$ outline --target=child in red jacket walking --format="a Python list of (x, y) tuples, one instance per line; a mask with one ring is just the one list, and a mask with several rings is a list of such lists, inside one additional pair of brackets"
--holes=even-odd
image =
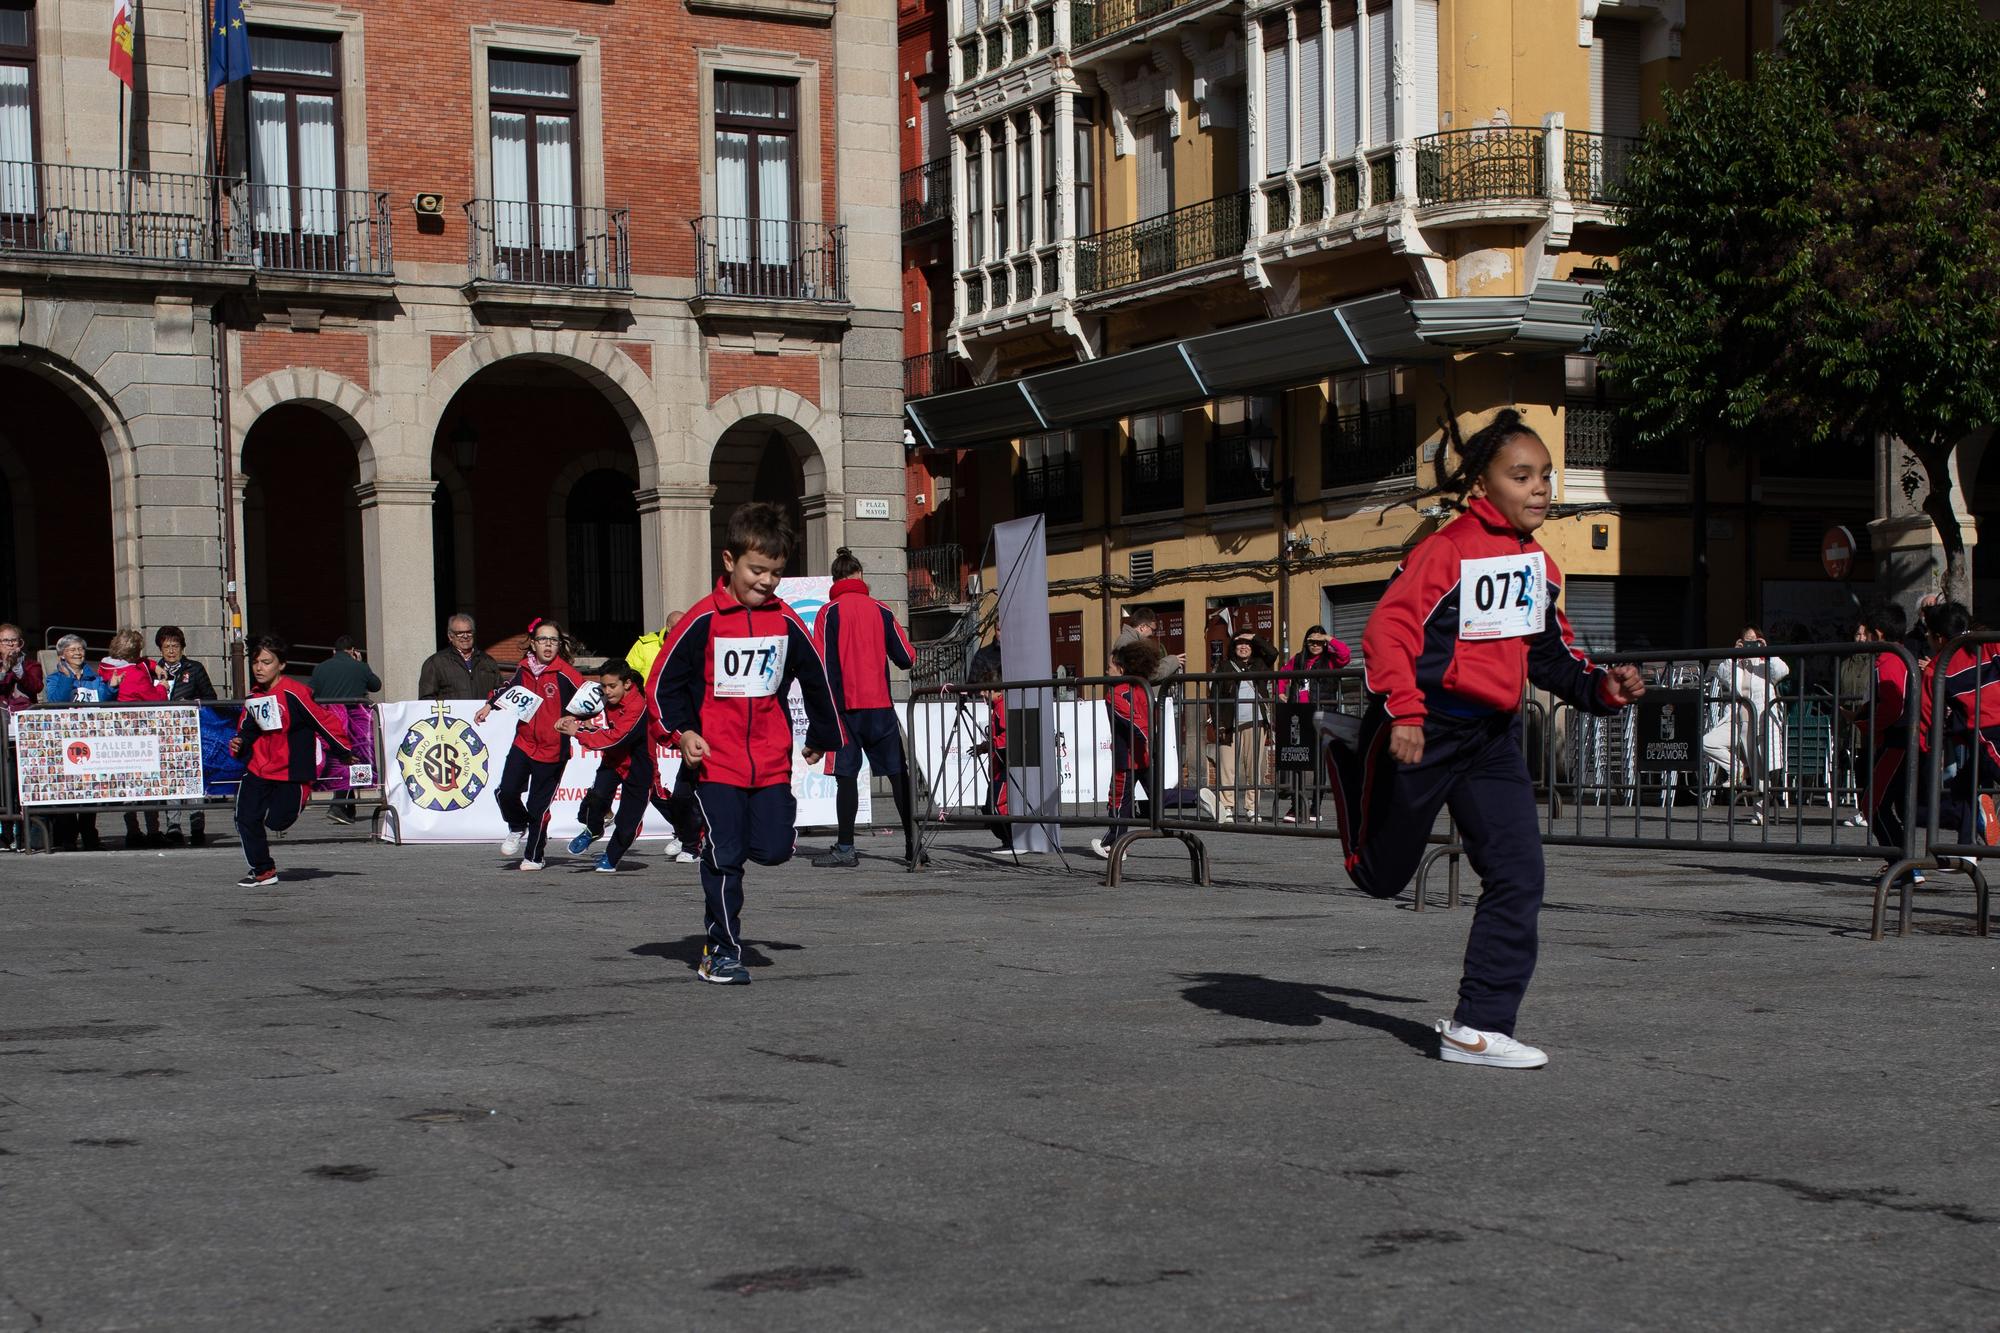
[(237, 886), (250, 889), (275, 883), (280, 878), (268, 847), (267, 831), (283, 831), (295, 823), (317, 774), (319, 745), (343, 760), (352, 759), (344, 716), (319, 708), (309, 689), (284, 675), (289, 646), (279, 637), (267, 634), (250, 644), (253, 692), (246, 702), (230, 752), (249, 761), (239, 788), (234, 819), (249, 870)]
[(572, 855), (583, 855), (604, 830), (605, 819), (616, 802), (612, 837), (594, 870), (612, 874), (635, 839), (652, 791), (654, 768), (643, 682), (636, 671), (625, 661), (608, 659), (598, 671), (603, 702), (602, 711), (587, 723), (582, 718), (564, 717), (556, 724), (559, 731), (599, 757), (599, 766), (593, 785), (582, 802), (579, 817), (584, 829), (572, 838), (567, 848)]
[(1150, 696), (1146, 683), (1162, 659), (1163, 651), (1152, 639), (1135, 639), (1113, 650), (1111, 657), (1112, 672), (1129, 678), (1111, 685), (1105, 703), (1111, 724), (1112, 756), (1108, 805), (1112, 823), (1105, 838), (1091, 840), (1091, 851), (1101, 859), (1109, 860), (1111, 848), (1133, 817), (1135, 785), (1151, 764)]
[(538, 618), (529, 627), (529, 649), (514, 673), (476, 714), (476, 721), (483, 724), (497, 707), (505, 707), (517, 717), (517, 730), (496, 791), (496, 803), (510, 831), (499, 847), (503, 857), (519, 857), (519, 871), (530, 872), (544, 869), (550, 806), (569, 754), (569, 737), (558, 730), (557, 725), (582, 683), (579, 674), (560, 654), (565, 640), (555, 622)]
[(751, 979), (743, 964), (740, 925), (745, 860), (772, 867), (791, 859), (795, 846), (796, 805), (791, 786), (794, 737), (788, 699), (791, 684), (798, 683), (808, 721), (801, 754), (809, 765), (845, 742), (823, 661), (803, 620), (775, 594), (796, 541), (782, 510), (769, 503), (739, 506), (729, 521), (723, 548), (724, 574), (713, 593), (686, 612), (659, 656), (648, 688), (649, 706), (663, 730), (678, 733), (682, 761), (698, 767), (697, 800), (706, 828), (700, 862), (707, 942), (698, 974), (715, 984), (747, 984)]
[(1412, 550), (1368, 622), (1363, 640), (1369, 702), (1356, 754), (1329, 736), (1328, 752), (1348, 872), (1358, 887), (1376, 897), (1394, 897), (1412, 879), (1440, 810), (1448, 805), (1482, 886), (1471, 929), (1455, 1016), (1436, 1024), (1443, 1060), (1513, 1068), (1541, 1067), (1547, 1054), (1513, 1038), (1518, 1008), (1534, 969), (1545, 872), (1536, 805), (1522, 747), (1521, 701), (1530, 681), (1584, 710), (1608, 714), (1638, 699), (1646, 689), (1635, 667), (1595, 667), (1572, 646), (1568, 622), (1558, 607), (1562, 575), (1531, 535), (1545, 523), (1552, 494), (1553, 460), (1540, 438), (1509, 408), (1459, 446), (1460, 464), (1442, 488), (1455, 496), (1462, 513)]
[(889, 609), (871, 596), (859, 559), (843, 546), (833, 559), (831, 597), (814, 622), (813, 637), (825, 663), (835, 702), (848, 739), (833, 759), (838, 830), (836, 846), (811, 862), (816, 868), (850, 868), (860, 864), (853, 840), (859, 801), (858, 777), (864, 752), (873, 773), (886, 779), (905, 835), (905, 860), (917, 858), (905, 751), (892, 700), (889, 673), (890, 663), (909, 671), (915, 656), (908, 635)]

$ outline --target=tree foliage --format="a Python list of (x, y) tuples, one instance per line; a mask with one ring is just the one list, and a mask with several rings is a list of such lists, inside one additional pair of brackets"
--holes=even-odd
[(1595, 307), (1602, 330), (1596, 345), (1606, 372), (1631, 394), (1640, 437), (1723, 441), (1752, 449), (1808, 442), (1853, 449), (1882, 432), (1900, 438), (1921, 461), (1931, 485), (1926, 509), (1938, 527), (1955, 591), (1966, 587), (1962, 538), (1950, 507), (1949, 451), (1965, 434), (2000, 420), (2000, 35), (1964, 0), (1813, 0), (1792, 13), (1782, 51), (1759, 59), (1747, 81), (1711, 69), (1666, 102), (1666, 114), (1632, 155), (1618, 191), (1626, 243)]

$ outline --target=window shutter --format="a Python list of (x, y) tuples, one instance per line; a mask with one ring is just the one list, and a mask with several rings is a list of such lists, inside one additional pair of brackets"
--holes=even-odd
[(1267, 25), (1264, 30), (1264, 171), (1266, 176), (1282, 174), (1289, 167), (1291, 113), (1288, 62), (1283, 25)]
[(1299, 118), (1300, 134), (1299, 159), (1302, 166), (1318, 162), (1325, 154), (1324, 111), (1324, 35), (1315, 23), (1310, 32), (1301, 32), (1299, 39)]
[(1364, 666), (1363, 637), (1368, 620), (1386, 591), (1388, 584), (1380, 581), (1357, 584), (1333, 585), (1324, 588), (1324, 625), (1331, 636), (1347, 644), (1352, 654), (1352, 666)]
[(1168, 118), (1163, 114), (1143, 121), (1135, 128), (1139, 151), (1140, 221), (1164, 215), (1172, 209), (1171, 157), (1173, 142)]
[(1414, 49), (1408, 66), (1412, 82), (1410, 104), (1412, 118), (1411, 137), (1419, 137), (1435, 133), (1438, 129), (1439, 65), (1438, 32), (1438, 0), (1417, 0), (1414, 18)]
[(1639, 29), (1634, 23), (1599, 18), (1595, 23), (1590, 62), (1592, 130), (1609, 135), (1635, 136), (1640, 132), (1639, 77)]
[(1333, 68), (1333, 153), (1338, 158), (1350, 158), (1359, 145), (1359, 70), (1360, 52), (1356, 22), (1351, 19), (1334, 27), (1332, 48)]
[(1369, 72), (1367, 143), (1372, 146), (1386, 145), (1395, 141), (1393, 69), (1393, 37), (1392, 10), (1384, 8), (1369, 12), (1366, 17), (1367, 57)]

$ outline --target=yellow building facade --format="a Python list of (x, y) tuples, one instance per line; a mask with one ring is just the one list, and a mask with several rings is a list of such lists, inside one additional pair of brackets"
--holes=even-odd
[[(950, 503), (977, 506), (978, 528), (1031, 512), (1049, 516), (1052, 639), (1059, 668), (1102, 673), (1110, 641), (1133, 606), (1156, 608), (1168, 646), (1201, 663), (1230, 632), (1249, 626), (1289, 652), (1316, 623), (1352, 643), (1407, 547), (1437, 526), (1447, 415), (1468, 435), (1501, 406), (1517, 406), (1557, 458), (1558, 509), (1541, 538), (1569, 578), (1565, 600), (1584, 640), (1597, 650), (1729, 641), (1748, 619), (1785, 638), (1831, 634), (1869, 592), (1868, 527), (1885, 484), (1863, 450), (1832, 476), (1825, 457), (1709, 458), (1702, 532), (1695, 534), (1687, 450), (1639, 447), (1625, 436), (1589, 353), (1589, 293), (1618, 249), (1609, 196), (1630, 146), (1669, 89), (1716, 62), (1738, 73), (1771, 44), (1787, 6), (1764, 0), (1637, 0), (1226, 0), (954, 0), (950, 107), (956, 304), (949, 336), (975, 387), (911, 400), (907, 410), (916, 447), (959, 462)], [(1840, 524), (1858, 535), (1862, 559), (1846, 583), (1822, 572), (1822, 538)], [(1700, 551), (1708, 565), (1707, 623), (1690, 616), (1690, 577)]]

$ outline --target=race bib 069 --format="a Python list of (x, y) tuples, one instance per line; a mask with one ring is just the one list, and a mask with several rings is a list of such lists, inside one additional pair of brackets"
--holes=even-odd
[(497, 706), (513, 714), (522, 723), (529, 721), (545, 700), (543, 696), (520, 686), (513, 686), (502, 692), (496, 700)]
[(745, 638), (712, 640), (714, 693), (717, 698), (758, 698), (775, 696), (785, 671), (787, 644), (786, 636), (760, 636)]
[(258, 729), (266, 731), (279, 730), (282, 726), (281, 706), (276, 696), (265, 696), (248, 699), (245, 703), (244, 711)]
[(1461, 561), (1459, 639), (1477, 641), (1517, 638), (1540, 633), (1546, 624), (1548, 598), (1545, 555), (1541, 552)]

